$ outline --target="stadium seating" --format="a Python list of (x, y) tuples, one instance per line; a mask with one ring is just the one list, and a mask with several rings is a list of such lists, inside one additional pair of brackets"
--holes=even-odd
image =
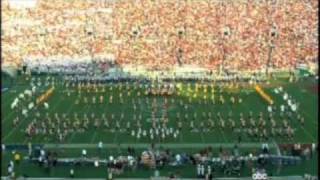
[(317, 1), (282, 0), (273, 5), (271, 1), (209, 1), (165, 1), (161, 2), (145, 0), (133, 1), (102, 2), (98, 1), (69, 1), (59, 0), (55, 3), (44, 0), (39, 0), (37, 8), (31, 9), (14, 9), (9, 6), (8, 0), (4, 0), (3, 5), (3, 23), (5, 28), (2, 33), (3, 47), (2, 55), (4, 63), (20, 66), (23, 59), (35, 56), (45, 58), (60, 55), (75, 58), (102, 56), (108, 54), (114, 54), (117, 62), (124, 65), (143, 65), (149, 68), (156, 68), (166, 69), (178, 64), (196, 65), (214, 70), (223, 65), (226, 69), (249, 70), (264, 69), (271, 54), (271, 66), (278, 69), (286, 69), (294, 67), (299, 63), (313, 62), (317, 57), (317, 25)]

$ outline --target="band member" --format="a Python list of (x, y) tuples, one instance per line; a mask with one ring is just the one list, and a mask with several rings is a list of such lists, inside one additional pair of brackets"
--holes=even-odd
[(101, 94), (99, 100), (100, 98), (100, 103), (102, 104), (104, 100), (104, 96), (102, 95)]
[(109, 98), (109, 104), (112, 104), (113, 102), (113, 98), (112, 94)]
[(94, 95), (92, 98), (92, 103), (95, 104), (96, 102), (96, 97)]

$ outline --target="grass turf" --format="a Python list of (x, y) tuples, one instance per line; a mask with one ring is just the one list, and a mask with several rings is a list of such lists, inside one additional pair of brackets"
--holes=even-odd
[[(124, 128), (126, 120), (132, 122), (133, 110), (131, 101), (133, 97), (137, 103), (139, 98), (142, 102), (137, 111), (141, 112), (142, 119), (146, 120), (151, 117), (152, 107), (144, 102), (147, 99), (152, 100), (153, 98), (157, 99), (157, 107), (156, 116), (161, 116), (164, 99), (163, 97), (142, 96), (138, 97), (136, 93), (142, 89), (132, 90), (131, 97), (125, 97), (123, 105), (119, 103), (119, 89), (114, 87), (112, 91), (108, 91), (111, 85), (107, 84), (105, 93), (90, 93), (83, 92), (81, 96), (87, 96), (89, 100), (94, 96), (98, 97), (103, 94), (105, 102), (101, 104), (82, 104), (76, 105), (75, 101), (78, 97), (77, 92), (72, 92), (70, 96), (67, 96), (65, 87), (58, 85), (48, 102), (50, 105), (49, 111), (39, 107), (41, 114), (48, 113), (52, 115), (56, 112), (62, 113), (66, 113), (71, 116), (75, 111), (80, 115), (86, 113), (90, 116), (92, 112), (98, 115), (105, 113), (108, 117), (113, 113), (117, 119), (123, 112), (125, 117), (121, 124)], [(196, 101), (205, 94), (202, 89), (199, 90), (198, 97), (193, 99), (189, 109), (185, 110), (179, 105), (179, 101), (188, 102), (188, 97), (192, 94), (187, 92), (187, 85), (183, 83), (180, 90), (180, 96), (176, 95), (168, 97), (170, 103), (172, 98), (176, 101), (168, 105), (167, 111), (169, 119), (169, 125), (176, 126), (177, 121), (175, 117), (178, 111), (181, 115), (188, 114), (191, 118), (196, 111), (199, 118), (195, 120), (195, 124), (199, 124), (202, 120), (201, 115), (202, 111), (211, 112), (215, 116), (217, 112), (226, 117), (232, 109), (236, 126), (240, 126), (238, 119), (238, 114), (242, 111), (245, 115), (251, 110), (255, 115), (259, 112), (263, 112), (266, 116), (267, 105), (255, 91), (251, 86), (246, 87), (229, 89), (225, 87), (221, 88), (215, 86), (215, 95), (216, 101), (221, 94), (226, 100), (226, 104), (200, 104)], [(293, 141), (282, 137), (270, 138), (270, 142), (274, 142), (279, 144), (300, 142), (301, 143), (313, 143), (317, 142), (318, 129), (318, 115), (317, 111), (318, 107), (316, 86), (317, 82), (312, 78), (308, 78), (294, 83), (290, 83), (285, 79), (272, 80), (269, 85), (263, 85), (263, 89), (274, 99), (276, 107), (285, 103), (280, 95), (273, 93), (272, 89), (281, 85), (292, 97), (300, 103), (299, 113), (305, 118), (305, 124), (303, 127), (296, 119), (292, 119), (289, 123), (296, 131)], [(97, 129), (91, 128), (86, 132), (82, 133), (74, 133), (67, 136), (63, 143), (68, 144), (76, 144), (80, 143), (91, 144), (96, 144), (100, 141), (112, 144), (130, 143), (135, 144), (153, 143), (188, 144), (208, 144), (231, 143), (237, 142), (238, 133), (233, 133), (230, 128), (223, 129), (217, 128), (210, 132), (190, 132), (189, 127), (189, 123), (185, 121), (184, 128), (177, 139), (171, 138), (161, 141), (157, 137), (153, 142), (148, 138), (142, 138), (138, 140), (134, 137), (130, 136), (127, 132), (113, 132), (102, 127)], [(21, 92), (30, 87), (29, 82), (19, 78), (19, 85), (14, 86), (1, 94), (2, 98), (1, 106), (2, 110), (2, 142), (6, 144), (27, 144), (28, 142), (45, 144), (60, 143), (54, 136), (45, 137), (40, 135), (30, 139), (26, 137), (24, 131), (26, 127), (34, 118), (33, 114), (28, 118), (24, 118), (18, 126), (14, 128), (12, 125), (12, 120), (17, 114), (9, 108), (13, 100)], [(55, 167), (51, 172), (47, 172), (43, 169), (29, 163), (23, 162), (17, 168), (17, 174), (26, 174), (30, 176), (41, 177), (46, 176), (57, 177), (64, 177), (68, 175), (69, 167)], [(270, 171), (275, 175), (302, 175), (306, 173), (316, 174), (317, 170), (317, 154), (310, 161), (302, 161), (301, 165), (282, 168), (279, 172), (270, 167)], [(76, 167), (76, 177), (106, 177), (107, 173), (105, 167), (96, 168), (92, 167)], [(171, 172), (178, 172), (184, 177), (195, 177), (196, 169), (192, 166), (187, 165), (173, 170), (169, 166), (160, 171), (160, 175), (167, 175)], [(126, 172), (119, 177), (148, 177), (154, 173), (147, 169), (139, 169), (138, 171), (132, 172)], [(81, 148), (71, 150), (66, 150), (60, 156), (77, 157)], [(6, 172), (6, 166), (11, 157), (10, 153), (2, 154), (2, 172)], [(240, 104), (231, 104), (229, 100), (231, 96), (242, 98), (243, 102)], [(254, 140), (242, 134), (242, 142), (253, 143), (258, 143), (258, 140)], [(121, 153), (124, 151), (112, 149), (105, 154), (116, 154)], [(245, 168), (241, 174), (244, 176), (250, 176), (250, 169)], [(146, 121), (142, 123), (145, 129), (151, 127), (151, 123)], [(108, 98), (111, 94), (114, 98), (113, 104), (108, 104)], [(177, 151), (186, 150), (182, 148), (176, 148)], [(277, 123), (282, 123), (280, 119), (276, 118)], [(95, 153), (88, 150), (90, 154), (95, 155)], [(43, 87), (42, 92), (49, 88)], [(115, 122), (111, 122), (113, 127)]]
[[(258, 112), (263, 112), (265, 117), (267, 113), (267, 104), (254, 90), (251, 86), (246, 88), (229, 90), (225, 87), (221, 88), (217, 87), (214, 88), (215, 104), (200, 104), (196, 102), (206, 94), (209, 98), (212, 95), (209, 88), (207, 94), (200, 87), (196, 98), (192, 98), (192, 102), (187, 110), (179, 105), (180, 101), (187, 102), (190, 95), (192, 96), (194, 92), (187, 92), (187, 84), (182, 84), (180, 91), (180, 96), (176, 95), (167, 97), (169, 104), (166, 111), (163, 107), (164, 103), (164, 98), (159, 96), (155, 97), (142, 95), (138, 97), (137, 92), (144, 93), (143, 89), (131, 90), (131, 96), (124, 95), (124, 104), (119, 104), (119, 92), (126, 93), (125, 89), (120, 90), (114, 85), (106, 85), (106, 93), (89, 93), (83, 91), (81, 95), (81, 101), (85, 95), (90, 102), (93, 95), (98, 99), (100, 95), (104, 95), (104, 102), (95, 104), (85, 104), (81, 102), (78, 105), (74, 103), (79, 96), (77, 91), (72, 92), (68, 97), (64, 86), (57, 86), (53, 94), (48, 101), (50, 107), (48, 111), (40, 107), (39, 112), (43, 115), (48, 112), (53, 118), (53, 113), (58, 112), (59, 114), (66, 113), (70, 118), (76, 111), (81, 118), (84, 112), (89, 116), (93, 113), (99, 116), (104, 112), (108, 118), (112, 128), (115, 126), (115, 122), (110, 122), (111, 113), (115, 115), (115, 119), (120, 119), (120, 114), (124, 113), (124, 119), (120, 121), (121, 126), (125, 127), (126, 121), (132, 121), (131, 126), (135, 125), (132, 118), (134, 112), (132, 104), (133, 97), (137, 101), (141, 101), (137, 108), (137, 114), (142, 114), (142, 129), (149, 129), (151, 126), (150, 120), (153, 109), (150, 102), (155, 98), (157, 101), (155, 113), (158, 118), (164, 113), (168, 114), (169, 121), (168, 125), (172, 127), (177, 127), (176, 113), (180, 112), (181, 116), (187, 113), (189, 117), (193, 117), (193, 113), (196, 112), (198, 118), (194, 120), (196, 126), (205, 119), (201, 117), (201, 112), (212, 112), (216, 126), (218, 122), (215, 116), (218, 112), (225, 117), (232, 110), (236, 126), (240, 128), (239, 113), (243, 112), (245, 116), (251, 111), (257, 116)], [(209, 132), (190, 132), (189, 127), (189, 122), (184, 121), (183, 124), (183, 129), (178, 138), (169, 137), (162, 142), (159, 137), (152, 140), (144, 136), (139, 140), (135, 137), (130, 136), (128, 132), (111, 131), (101, 126), (97, 129), (90, 127), (86, 132), (82, 133), (75, 132), (67, 136), (63, 143), (97, 143), (101, 141), (105, 143), (192, 143), (233, 143), (237, 141), (239, 134), (234, 132), (229, 128), (222, 129), (217, 127)], [(299, 122), (294, 118), (288, 122), (296, 131), (293, 141), (282, 137), (276, 137), (272, 139), (278, 143), (291, 143), (295, 142), (310, 143), (317, 141), (317, 120), (318, 116), (317, 111), (317, 94), (310, 89), (315, 86), (316, 82), (311, 79), (294, 83), (284, 83), (282, 79), (271, 83), (276, 84), (281, 84), (288, 93), (301, 104), (298, 112), (305, 118), (305, 125), (301, 126)], [(2, 142), (7, 144), (16, 143), (22, 144), (27, 142), (38, 143), (59, 143), (56, 137), (39, 135), (29, 140), (24, 133), (27, 126), (34, 118), (34, 113), (27, 118), (23, 118), (21, 122), (17, 127), (13, 127), (12, 120), (16, 117), (16, 113), (9, 108), (14, 98), (21, 92), (28, 88), (28, 84), (12, 87), (9, 91), (2, 93)], [(263, 88), (275, 100), (275, 107), (285, 103), (282, 99), (281, 95), (272, 93), (273, 86)], [(232, 96), (243, 99), (241, 104), (232, 104), (229, 99)], [(242, 142), (256, 142), (260, 140), (254, 140), (242, 134)], [(224, 104), (220, 104), (216, 101), (221, 94), (227, 102)], [(113, 104), (108, 104), (108, 98), (111, 94), (113, 97)], [(276, 116), (277, 125), (281, 125), (281, 120)], [(109, 90), (110, 86), (114, 86), (112, 90)], [(148, 98), (150, 103), (146, 104)], [(71, 90), (76, 90), (76, 88), (71, 88)], [(175, 102), (171, 103), (172, 98)], [(266, 123), (268, 128), (269, 122)]]

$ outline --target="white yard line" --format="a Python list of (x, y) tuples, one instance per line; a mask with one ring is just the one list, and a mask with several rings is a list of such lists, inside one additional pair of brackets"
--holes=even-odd
[(218, 127), (219, 130), (221, 134), (224, 141), (225, 142), (227, 143), (228, 142), (221, 128), (222, 127)]
[[(227, 143), (228, 142), (230, 141), (227, 141), (227, 139), (225, 135), (224, 136), (224, 131), (220, 128), (218, 127), (220, 132), (221, 132), (223, 140), (223, 141)], [(218, 95), (217, 94), (217, 96), (218, 96)], [(224, 95), (224, 97), (225, 97), (225, 96)], [(228, 106), (229, 106), (229, 105), (228, 104)], [(228, 109), (229, 109), (229, 108), (228, 107)], [(226, 126), (225, 127), (226, 129)]]
[(182, 141), (183, 143), (183, 136), (182, 129), (179, 134), (180, 138), (179, 137), (181, 143)]
[[(302, 176), (298, 175), (293, 175), (291, 176), (272, 176), (272, 179), (275, 180), (289, 180), (287, 179), (294, 180), (304, 180), (304, 178)], [(152, 178), (113, 178), (116, 180), (156, 180), (156, 179), (161, 180), (165, 180), (169, 178), (165, 177), (160, 177), (156, 178), (150, 177)], [(31, 178), (23, 178), (26, 180), (64, 180), (67, 178), (63, 178), (45, 177), (33, 178), (29, 177)], [(220, 180), (252, 180), (252, 177), (244, 177), (238, 178), (228, 177), (224, 177), (222, 178), (215, 178), (213, 179)], [(71, 179), (78, 180), (105, 180), (105, 178), (73, 178)], [(197, 180), (199, 179), (193, 178), (180, 178), (178, 179), (185, 180)], [(2, 180), (6, 180), (9, 178), (2, 176), (1, 178)]]
[(312, 136), (312, 134), (307, 131), (300, 123), (299, 125), (299, 121), (298, 123), (296, 119), (291, 121), (294, 121), (294, 123), (296, 126), (301, 128), (304, 132), (306, 134), (312, 139), (312, 141), (316, 142), (318, 140), (316, 138)]
[(1, 125), (5, 124), (5, 121), (6, 123), (9, 119), (9, 116), (11, 119), (11, 117), (14, 113), (15, 111), (12, 110), (6, 117), (2, 120)]
[[(235, 144), (236, 143), (186, 143), (182, 144), (172, 143), (156, 143), (155, 146), (159, 146), (171, 148), (202, 148), (210, 146), (214, 148), (218, 148), (221, 146), (225, 148), (233, 148)], [(44, 144), (45, 148), (54, 148), (58, 147), (67, 148), (95, 148), (98, 146), (95, 144)], [(151, 143), (123, 143), (121, 144), (120, 145), (121, 147), (126, 148), (130, 146), (137, 148), (146, 148), (150, 147)], [(242, 143), (241, 146), (243, 148), (260, 148), (262, 145), (262, 143)], [(104, 148), (118, 148), (119, 144), (117, 143), (106, 143), (108, 144), (104, 144)], [(274, 144), (270, 144), (269, 147), (272, 148), (274, 147)]]
[(317, 139), (313, 136), (311, 136), (313, 135), (309, 133), (304, 127), (300, 125), (301, 129), (315, 142), (317, 142)]
[[(4, 124), (9, 118), (10, 116), (11, 118), (12, 113), (13, 115), (15, 111), (10, 108), (11, 112), (1, 121), (1, 124)], [(6, 102), (6, 105), (3, 105), (3, 107), (5, 107), (9, 105), (10, 103), (9, 99), (7, 104)]]
[(97, 132), (95, 130), (94, 133), (91, 139), (90, 143), (94, 143), (93, 142), (97, 134)]
[[(74, 108), (75, 103), (72, 103), (71, 107), (70, 105), (67, 111), (67, 114), (69, 114), (69, 113), (72, 108), (73, 106)], [(75, 134), (77, 133), (75, 132), (74, 131), (70, 137), (69, 142), (72, 142), (72, 138), (73, 139)], [(87, 107), (89, 105), (84, 106)], [(86, 109), (87, 109), (88, 108), (86, 108)]]
[(25, 118), (25, 120), (20, 122), (19, 125), (14, 128), (4, 137), (3, 138), (2, 140), (3, 142), (13, 134), (14, 131), (15, 133), (16, 129), (18, 129), (23, 123), (24, 122), (27, 120)]
[(205, 143), (204, 136), (203, 138), (203, 133), (202, 130), (200, 134), (201, 140), (202, 141), (200, 142)]
[[(317, 126), (314, 127), (318, 127), (318, 118), (314, 118), (317, 120), (315, 121), (313, 121), (314, 117), (313, 119), (310, 115), (303, 111), (300, 112), (309, 118), (311, 123)], [(308, 122), (310, 121), (305, 121)]]
[[(13, 132), (19, 128), (20, 128), (20, 127), (23, 123), (24, 122), (28, 119), (27, 118), (23, 118), (25, 119), (19, 123), (19, 125), (12, 129), (2, 140), (3, 141), (4, 141), (13, 134)], [(54, 108), (55, 110), (57, 108), (61, 101), (58, 101), (55, 105), (53, 109), (51, 110), (52, 112)]]

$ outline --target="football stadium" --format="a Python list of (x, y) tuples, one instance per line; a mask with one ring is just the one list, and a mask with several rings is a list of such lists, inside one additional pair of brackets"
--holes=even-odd
[(265, 180), (269, 179), (318, 180), (318, 0), (53, 0), (2, 0), (1, 5), (1, 76), (1, 179), (28, 179), (43, 180), (66, 179), (188, 179), (242, 179)]

